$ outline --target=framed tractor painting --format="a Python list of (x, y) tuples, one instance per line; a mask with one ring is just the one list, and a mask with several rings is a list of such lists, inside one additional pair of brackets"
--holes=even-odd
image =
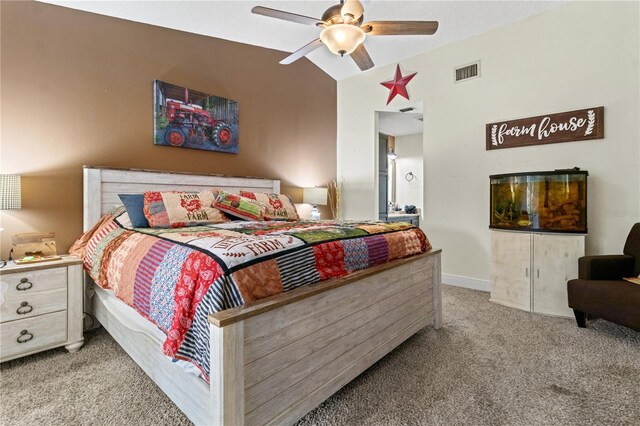
[(238, 154), (238, 102), (160, 81), (154, 80), (154, 144), (159, 145), (215, 151)]

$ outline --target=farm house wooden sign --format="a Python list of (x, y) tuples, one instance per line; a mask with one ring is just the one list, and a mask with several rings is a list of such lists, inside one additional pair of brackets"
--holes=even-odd
[(530, 146), (555, 143), (596, 139), (604, 139), (604, 107), (598, 107), (513, 120), (486, 124), (486, 150), (490, 150), (526, 146)]

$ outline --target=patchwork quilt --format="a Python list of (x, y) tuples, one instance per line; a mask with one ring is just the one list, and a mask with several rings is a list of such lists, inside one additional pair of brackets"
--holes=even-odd
[(157, 326), (167, 335), (162, 349), (165, 355), (190, 362), (198, 367), (208, 382), (209, 376), (209, 343), (208, 314), (230, 308), (309, 284), (346, 275), (352, 272), (396, 259), (424, 252), (432, 247), (421, 229), (406, 223), (317, 221), (280, 222), (276, 221), (237, 221), (211, 225), (169, 229), (132, 228), (125, 209), (118, 208), (104, 218), (72, 247), (72, 251), (82, 255), (85, 270), (101, 287), (114, 290), (115, 295)]

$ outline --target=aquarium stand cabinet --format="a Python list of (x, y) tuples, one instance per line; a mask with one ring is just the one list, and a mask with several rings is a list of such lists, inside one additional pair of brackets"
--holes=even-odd
[(578, 258), (585, 255), (585, 235), (552, 233), (536, 233), (512, 231), (501, 231), (491, 230), (491, 301), (503, 305), (536, 313), (566, 317), (573, 317), (573, 312), (568, 306), (566, 281), (578, 277)]

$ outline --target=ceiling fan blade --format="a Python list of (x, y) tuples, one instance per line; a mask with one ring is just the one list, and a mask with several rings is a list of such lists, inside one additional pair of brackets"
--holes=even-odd
[(368, 53), (368, 52), (364, 46), (364, 44), (360, 44), (350, 55), (359, 68), (363, 71), (373, 68), (374, 64)]
[(361, 27), (367, 35), (432, 35), (438, 30), (438, 21), (372, 21), (363, 24)]
[(279, 64), (289, 64), (305, 56), (309, 53), (323, 45), (322, 41), (320, 39), (316, 39), (292, 53), (292, 54), (283, 59)]
[(260, 6), (256, 6), (251, 9), (251, 13), (265, 16), (288, 21), (302, 24), (307, 25), (318, 26), (322, 26), (326, 23), (319, 19), (306, 16)]
[(364, 12), (364, 8), (363, 3), (359, 0), (345, 0), (341, 10), (341, 14), (346, 22), (351, 20), (356, 21), (362, 16)]

